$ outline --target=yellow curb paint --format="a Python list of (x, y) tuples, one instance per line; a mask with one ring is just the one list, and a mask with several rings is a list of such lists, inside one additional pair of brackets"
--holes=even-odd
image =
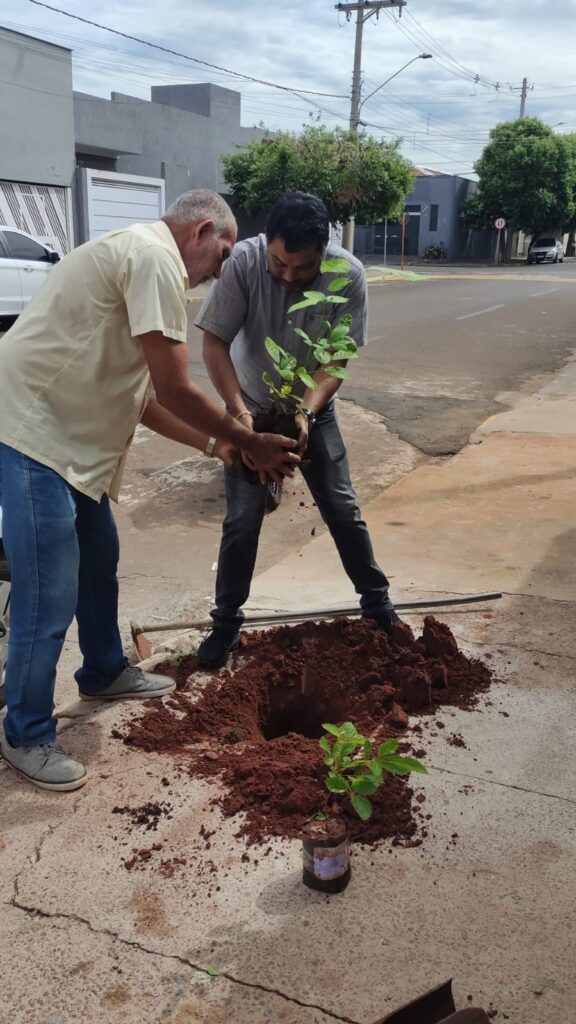
[[(535, 275), (493, 274), (431, 274), (422, 280), (428, 281), (442, 280), (493, 281), (514, 281), (532, 283), (537, 282), (542, 284), (542, 277)], [(420, 283), (417, 281), (411, 281), (403, 278), (387, 275), (383, 277), (373, 278), (367, 277), (368, 284), (380, 284), (390, 282), (406, 281), (404, 283)], [(544, 283), (549, 284), (564, 283), (576, 285), (576, 278), (555, 277)]]

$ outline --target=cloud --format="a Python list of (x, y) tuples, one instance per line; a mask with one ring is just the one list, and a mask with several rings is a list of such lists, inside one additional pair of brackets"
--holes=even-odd
[[(565, 0), (551, 12), (550, 0), (444, 0), (409, 0), (400, 21), (383, 12), (365, 23), (363, 58), (364, 96), (420, 52), (433, 52), (435, 60), (415, 61), (364, 105), (362, 115), (372, 133), (385, 138), (404, 136), (404, 153), (415, 162), (447, 171), (469, 171), (482, 150), (490, 128), (500, 121), (516, 117), (519, 109), (519, 87), (525, 75), (536, 88), (528, 93), (527, 111), (552, 124), (562, 121), (561, 132), (576, 127), (572, 98), (576, 91), (576, 76), (569, 42), (576, 13), (576, 0)], [(294, 87), (349, 96), (355, 35), (354, 22), (335, 11), (333, 0), (287, 0), (282, 5), (263, 0), (221, 0), (216, 11), (213, 1), (199, 0), (191, 6), (179, 0), (125, 0), (120, 6), (107, 0), (93, 0), (88, 8), (81, 0), (61, 0), (64, 9), (172, 49), (245, 74)], [(74, 50), (75, 88), (107, 96), (112, 89), (148, 98), (150, 85), (176, 81), (210, 81), (242, 91), (243, 123), (298, 130), (310, 112), (319, 113), (325, 123), (346, 125), (349, 113), (348, 99), (299, 96), (261, 86), (149, 48), (19, 0), (3, 0), (2, 23), (70, 47)], [(464, 69), (481, 76), (476, 85)]]

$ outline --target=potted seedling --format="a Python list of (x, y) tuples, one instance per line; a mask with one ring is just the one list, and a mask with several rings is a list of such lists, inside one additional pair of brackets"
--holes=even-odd
[[(301, 384), (310, 389), (315, 389), (317, 385), (312, 375), (320, 367), (330, 376), (343, 380), (349, 375), (342, 363), (357, 357), (357, 344), (349, 334), (353, 316), (345, 313), (333, 321), (327, 317), (329, 308), (347, 303), (348, 299), (340, 294), (350, 282), (348, 261), (341, 258), (323, 260), (320, 266), (320, 273), (336, 275), (329, 284), (326, 292), (311, 290), (304, 291), (302, 299), (288, 308), (289, 315), (306, 308), (319, 308), (326, 312), (317, 336), (312, 337), (302, 328), (297, 327), (293, 330), (306, 345), (306, 356), (300, 363), (296, 357), (281, 347), (271, 337), (266, 337), (264, 344), (271, 361), (271, 369), (263, 373), (262, 378), (268, 391), (269, 401), (268, 407), (254, 416), (254, 429), (259, 432), (269, 432), (297, 438), (295, 417), (302, 408), (302, 398), (295, 392), (301, 389)], [(258, 479), (257, 475), (247, 470), (250, 479), (255, 483)]]
[(304, 826), (302, 835), (303, 853), (303, 882), (309, 887), (323, 892), (332, 893), (344, 891), (350, 880), (349, 835), (344, 815), (344, 803), (349, 803), (357, 815), (365, 822), (372, 816), (371, 796), (384, 784), (386, 774), (406, 775), (412, 772), (426, 773), (425, 767), (417, 760), (397, 754), (398, 740), (390, 739), (382, 743), (375, 749), (373, 743), (359, 733), (353, 723), (346, 722), (339, 726), (327, 723), (322, 726), (326, 733), (319, 741), (327, 770), (325, 785), (327, 791), (325, 808)]
[[(265, 371), (262, 376), (270, 397), (270, 407), (256, 417), (255, 429), (283, 432), (287, 430), (294, 434), (294, 417), (302, 408), (302, 399), (294, 392), (301, 383), (313, 390), (317, 386), (311, 374), (317, 369), (323, 369), (328, 375), (344, 380), (348, 375), (345, 367), (337, 364), (357, 356), (357, 346), (349, 331), (352, 321), (351, 315), (345, 313), (333, 322), (327, 318), (323, 319), (318, 335), (313, 338), (302, 328), (293, 328), (307, 348), (307, 355), (300, 366), (296, 357), (282, 348), (270, 337), (265, 338), (265, 346), (273, 365), (272, 372)], [(344, 305), (349, 300), (338, 293), (343, 291), (350, 282), (348, 261), (341, 258), (323, 260), (320, 267), (320, 273), (338, 275), (329, 283), (327, 292), (310, 290), (304, 291), (302, 299), (288, 308), (289, 315), (303, 309)]]

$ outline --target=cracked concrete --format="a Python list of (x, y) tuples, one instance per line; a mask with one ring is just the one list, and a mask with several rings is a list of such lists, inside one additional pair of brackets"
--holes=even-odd
[[(448, 462), (423, 462), (372, 420), (370, 464), (391, 457), (394, 466), (365, 481), (366, 513), (379, 558), (391, 576), (397, 599), (498, 589), (505, 595), (498, 603), (438, 611), (466, 651), (490, 661), (497, 681), (473, 713), (447, 708), (423, 722), (418, 741), (426, 750), (429, 775), (415, 784), (424, 797), (429, 829), (420, 848), (354, 849), (352, 882), (343, 896), (327, 898), (302, 887), (299, 844), (277, 841), (256, 853), (235, 840), (236, 823), (222, 820), (210, 801), (217, 789), (191, 780), (172, 760), (128, 749), (111, 736), (137, 708), (75, 704), (69, 681), (59, 688), (64, 746), (89, 765), (90, 783), (74, 795), (50, 794), (29, 788), (0, 763), (0, 901), (2, 905), (2, 1024), (110, 1024), (324, 1024), (336, 1020), (368, 1024), (442, 980), (453, 976), (457, 1004), (493, 1005), (499, 1018), (529, 1024), (572, 1019), (576, 995), (572, 952), (576, 902), (572, 879), (576, 842), (573, 747), (575, 634), (574, 627), (576, 428), (571, 420), (557, 433), (548, 432), (561, 414), (558, 405), (553, 416), (540, 416), (540, 430), (505, 429), (495, 420), (492, 433)], [(204, 609), (221, 510), (189, 505), (197, 551), (189, 551), (188, 520), (176, 518), (171, 502), (185, 503), (177, 481), (146, 510), (137, 503), (120, 510), (126, 597), (122, 619)], [(317, 512), (300, 504), (297, 491), (269, 524), (273, 536), (253, 591), (251, 608), (290, 608), (353, 604), (354, 597), (326, 536), (310, 536)], [(149, 480), (167, 454), (141, 440), (132, 473), (143, 478), (142, 503), (150, 502)], [(149, 799), (171, 805), (150, 832), (113, 808), (139, 806)], [(296, 550), (276, 564), (273, 553), (285, 532)], [(184, 554), (199, 565), (197, 581), (187, 580)], [(359, 413), (355, 445), (365, 444), (364, 413)], [(151, 856), (129, 869), (125, 865), (142, 848)], [(423, 614), (405, 616), (417, 628)], [(350, 427), (356, 411), (345, 402)], [(533, 427), (529, 402), (523, 412)], [(214, 833), (207, 842), (201, 824)], [(465, 747), (449, 742), (462, 735)]]

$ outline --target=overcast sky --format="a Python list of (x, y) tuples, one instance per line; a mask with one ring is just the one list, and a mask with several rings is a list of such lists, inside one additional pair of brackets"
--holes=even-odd
[[(302, 96), (256, 84), (147, 47), (38, 6), (27, 0), (2, 0), (0, 24), (72, 48), (75, 89), (107, 97), (112, 89), (148, 99), (151, 84), (211, 81), (242, 92), (242, 124), (296, 130), (314, 113), (327, 125), (347, 125), (356, 22), (335, 11), (334, 0), (165, 0), (90, 0), (49, 0), (55, 7), (224, 68), (289, 87), (338, 94), (334, 97)], [(374, 136), (387, 139), (403, 138), (402, 152), (417, 165), (469, 176), (493, 125), (518, 116), (522, 78), (527, 75), (530, 84), (525, 113), (540, 117), (559, 132), (576, 131), (576, 63), (573, 56), (576, 19), (576, 0), (409, 0), (399, 20), (397, 10), (370, 17), (364, 28), (363, 97), (421, 52), (433, 53), (433, 59), (415, 61), (363, 105), (361, 116)]]

